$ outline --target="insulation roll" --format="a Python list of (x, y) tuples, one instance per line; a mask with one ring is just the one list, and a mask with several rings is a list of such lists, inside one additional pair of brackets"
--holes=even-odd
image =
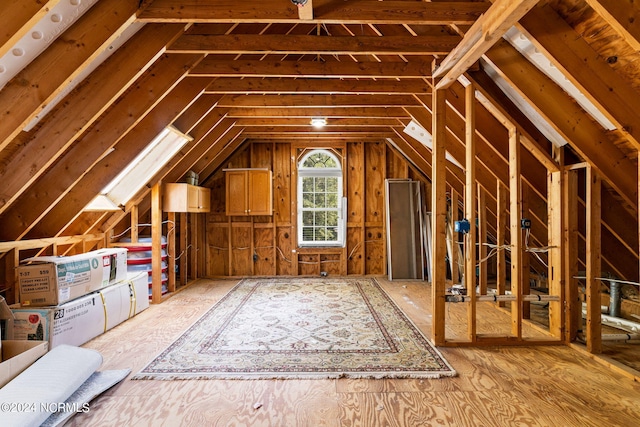
[(10, 382), (0, 389), (0, 418), (2, 425), (16, 427), (22, 426), (29, 427), (40, 425), (53, 413), (99, 368), (102, 362), (102, 356), (97, 351), (66, 345), (60, 345), (51, 350)]

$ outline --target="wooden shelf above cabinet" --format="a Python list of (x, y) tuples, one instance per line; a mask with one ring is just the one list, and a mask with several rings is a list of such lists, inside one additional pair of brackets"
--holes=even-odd
[(184, 183), (167, 183), (165, 187), (163, 209), (166, 212), (182, 212), (201, 213), (210, 211), (210, 188), (196, 186)]
[(272, 178), (272, 172), (267, 169), (225, 169), (226, 183), (226, 216), (273, 215)]

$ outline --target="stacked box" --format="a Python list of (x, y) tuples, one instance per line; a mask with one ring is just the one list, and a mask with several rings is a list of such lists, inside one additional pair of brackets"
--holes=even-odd
[(149, 306), (147, 295), (147, 274), (143, 272), (129, 275), (126, 280), (98, 291), (54, 307), (33, 307), (17, 305), (12, 306), (14, 321), (13, 335), (15, 340), (43, 340), (49, 342), (49, 348), (53, 348), (61, 344), (66, 344), (79, 346), (105, 332), (137, 314)]
[(18, 268), (18, 273), (21, 305), (37, 307), (58, 305), (98, 290), (126, 279), (127, 271), (127, 250), (123, 248), (108, 248), (72, 256), (56, 257), (36, 257), (25, 260)]
[(58, 345), (63, 344), (78, 346), (96, 337), (105, 331), (105, 315), (101, 297), (99, 293), (93, 293), (54, 307), (38, 307), (12, 306), (14, 318), (14, 340), (41, 340), (48, 341), (50, 349)]

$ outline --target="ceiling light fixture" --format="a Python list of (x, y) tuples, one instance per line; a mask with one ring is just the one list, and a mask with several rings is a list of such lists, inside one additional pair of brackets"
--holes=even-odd
[(327, 122), (328, 121), (324, 118), (312, 118), (311, 120), (311, 124), (313, 127), (320, 128), (326, 126)]

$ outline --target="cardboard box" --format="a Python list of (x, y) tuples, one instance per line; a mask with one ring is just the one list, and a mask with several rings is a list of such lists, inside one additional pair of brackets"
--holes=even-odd
[(49, 342), (49, 348), (53, 348), (61, 344), (81, 345), (130, 318), (149, 307), (149, 303), (147, 295), (148, 286), (147, 281), (148, 273), (142, 272), (129, 275), (127, 280), (57, 306), (53, 307), (26, 307), (18, 304), (11, 307), (11, 311), (13, 315), (13, 337), (17, 340), (43, 340)]
[(44, 341), (25, 341), (7, 340), (2, 342), (2, 356), (0, 366), (0, 388), (6, 384), (27, 368), (48, 351), (48, 343)]
[(52, 349), (61, 344), (79, 346), (101, 334), (105, 331), (105, 311), (101, 295), (96, 292), (55, 307), (35, 307), (11, 306), (14, 317), (14, 340), (43, 340), (49, 342), (49, 348)]
[(18, 266), (18, 273), (20, 293), (20, 302), (22, 306), (51, 306), (61, 304), (126, 279), (127, 271), (127, 250), (123, 248), (108, 248), (77, 255), (64, 257), (36, 257), (24, 260), (25, 264)]

